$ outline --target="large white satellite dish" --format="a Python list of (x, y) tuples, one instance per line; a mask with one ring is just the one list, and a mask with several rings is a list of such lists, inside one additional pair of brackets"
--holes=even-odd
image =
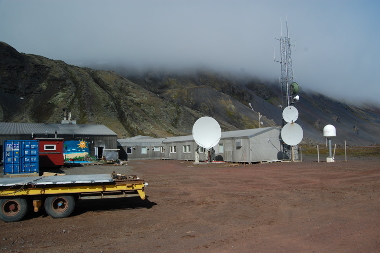
[(287, 106), (283, 111), (282, 115), (284, 120), (288, 123), (290, 123), (295, 122), (298, 118), (299, 113), (298, 112), (297, 108), (293, 106)]
[(209, 149), (217, 145), (221, 137), (221, 129), (219, 124), (214, 118), (210, 117), (201, 117), (194, 123), (192, 132), (195, 142), (200, 146), (206, 149)]
[(303, 135), (303, 131), (301, 127), (301, 126), (296, 123), (288, 123), (282, 128), (281, 133), (281, 137), (284, 142), (289, 145), (293, 145), (291, 146), (297, 145), (302, 141)]

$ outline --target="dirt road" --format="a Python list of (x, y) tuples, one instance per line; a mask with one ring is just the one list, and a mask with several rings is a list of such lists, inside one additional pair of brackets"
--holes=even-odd
[(380, 159), (334, 162), (336, 163), (316, 162), (259, 164), (231, 166), (231, 164), (205, 164), (195, 165), (191, 162), (173, 161), (132, 161), (126, 166), (88, 166), (64, 170), (67, 174), (84, 173), (107, 173), (113, 170), (135, 174), (146, 180), (150, 185), (145, 189), (149, 199), (143, 202), (137, 198), (106, 200), (79, 201), (73, 215), (63, 219), (53, 219), (42, 212), (32, 214), (25, 220), (14, 223), (1, 223), (0, 238), (0, 252), (7, 252), (380, 252)]

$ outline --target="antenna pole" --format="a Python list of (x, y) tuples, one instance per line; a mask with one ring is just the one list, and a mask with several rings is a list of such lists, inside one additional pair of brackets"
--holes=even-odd
[[(279, 62), (281, 66), (281, 76), (279, 80), (281, 88), (282, 103), (283, 109), (291, 104), (293, 100), (291, 96), (292, 96), (290, 89), (290, 87), (293, 82), (293, 74), (291, 54), (291, 46), (287, 21), (287, 16), (285, 21), (286, 31), (286, 36), (283, 36), (282, 29), (282, 18), (281, 21), (281, 36), (279, 40), (280, 42), (280, 52), (281, 58)], [(298, 158), (298, 152), (296, 147), (292, 146), (290, 147), (284, 143), (283, 146), (283, 152), (288, 155), (291, 161), (297, 160), (296, 155)], [(284, 127), (285, 123), (282, 119), (282, 127)]]
[[(257, 112), (258, 114), (259, 120), (258, 124), (258, 128), (260, 128), (261, 122), (261, 117), (264, 116), (259, 113), (261, 112)], [(250, 102), (249, 105), (252, 111), (255, 112)]]
[[(280, 42), (280, 48), (281, 60), (279, 61), (281, 65), (281, 79), (280, 77), (281, 88), (286, 97), (286, 105), (283, 105), (284, 107), (289, 106), (291, 102), (290, 93), (290, 85), (293, 81), (293, 71), (292, 67), (291, 50), (291, 45), (290, 41), (288, 27), (287, 22), (286, 20), (286, 25), (287, 33), (286, 37), (282, 37), (282, 27), (281, 30), (281, 36), (279, 40)], [(282, 26), (282, 21), (281, 23), (281, 28)]]

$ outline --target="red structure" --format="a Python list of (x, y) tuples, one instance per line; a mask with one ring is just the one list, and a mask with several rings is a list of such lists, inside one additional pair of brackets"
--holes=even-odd
[(46, 167), (64, 166), (64, 157), (63, 152), (64, 142), (64, 138), (34, 138), (39, 141), (39, 165), (41, 168)]

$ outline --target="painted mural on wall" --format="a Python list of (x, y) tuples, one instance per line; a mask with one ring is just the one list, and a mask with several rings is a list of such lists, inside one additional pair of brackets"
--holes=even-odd
[(83, 140), (74, 140), (70, 141), (65, 141), (64, 144), (64, 154), (65, 160), (67, 160), (77, 158), (83, 158), (88, 157), (89, 153), (89, 147), (88, 142), (87, 142)]

